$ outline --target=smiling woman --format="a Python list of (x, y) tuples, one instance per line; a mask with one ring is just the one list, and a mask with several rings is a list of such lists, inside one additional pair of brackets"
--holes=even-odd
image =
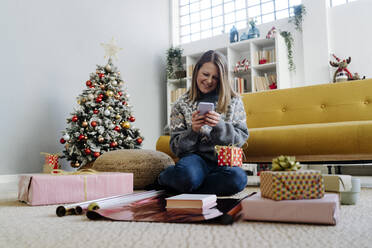
[[(175, 166), (169, 167), (162, 172), (155, 183), (181, 193), (191, 193), (226, 195), (234, 194), (244, 189), (248, 181), (244, 171), (239, 167), (218, 166), (215, 145), (226, 145), (233, 144), (240, 147), (245, 143), (248, 137), (248, 132), (244, 107), (240, 98), (233, 90), (227, 78), (227, 65), (225, 56), (217, 51), (209, 50), (202, 55), (194, 67), (191, 86), (190, 90), (179, 98), (172, 107), (170, 126), (170, 146), (173, 152), (180, 159)], [(202, 101), (214, 105), (214, 108), (203, 115), (197, 108)]]

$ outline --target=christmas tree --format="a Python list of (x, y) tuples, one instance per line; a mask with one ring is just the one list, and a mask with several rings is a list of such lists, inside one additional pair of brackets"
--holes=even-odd
[(91, 73), (89, 80), (85, 81), (86, 88), (77, 98), (78, 105), (67, 120), (68, 127), (62, 133), (62, 137), (59, 142), (64, 144), (63, 157), (70, 161), (71, 166), (77, 168), (89, 164), (105, 152), (120, 149), (139, 149), (144, 138), (141, 135), (139, 129), (134, 127), (135, 118), (132, 113), (131, 107), (128, 103), (129, 94), (122, 87), (124, 83), (118, 70), (112, 63), (112, 58), (120, 49), (114, 43), (114, 38), (111, 43), (103, 45), (109, 58), (107, 64), (103, 66), (97, 65), (96, 73)]

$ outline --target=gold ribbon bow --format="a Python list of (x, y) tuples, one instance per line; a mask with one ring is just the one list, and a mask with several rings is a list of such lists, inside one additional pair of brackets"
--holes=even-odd
[(297, 163), (294, 156), (286, 156), (280, 155), (282, 156), (277, 157), (272, 160), (272, 171), (295, 171), (301, 168), (301, 167), (298, 161)]

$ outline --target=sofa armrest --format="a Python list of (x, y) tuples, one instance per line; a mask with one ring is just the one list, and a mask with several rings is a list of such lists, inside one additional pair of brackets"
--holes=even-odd
[(176, 162), (180, 159), (171, 151), (170, 146), (170, 136), (160, 136), (157, 141), (156, 146), (156, 150), (159, 151), (163, 152), (167, 154)]

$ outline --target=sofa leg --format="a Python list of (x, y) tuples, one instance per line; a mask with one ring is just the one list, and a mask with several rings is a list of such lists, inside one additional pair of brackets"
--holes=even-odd
[(332, 165), (327, 165), (328, 170), (328, 174), (332, 174)]

